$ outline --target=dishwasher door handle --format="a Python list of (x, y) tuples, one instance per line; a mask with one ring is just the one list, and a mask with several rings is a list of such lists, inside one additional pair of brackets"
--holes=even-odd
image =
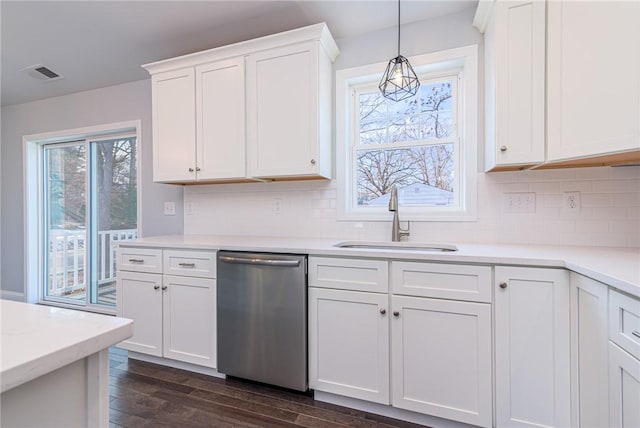
[(271, 266), (286, 267), (296, 267), (300, 266), (300, 260), (283, 260), (271, 259), (251, 258), (247, 258), (231, 256), (219, 256), (219, 260), (228, 263), (242, 264), (259, 265)]

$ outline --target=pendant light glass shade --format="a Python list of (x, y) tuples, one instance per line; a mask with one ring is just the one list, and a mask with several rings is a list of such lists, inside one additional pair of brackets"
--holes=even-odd
[(400, 0), (398, 0), (398, 56), (390, 60), (379, 84), (379, 88), (383, 96), (394, 101), (400, 101), (410, 97), (416, 95), (420, 85), (418, 78), (407, 58), (400, 54)]

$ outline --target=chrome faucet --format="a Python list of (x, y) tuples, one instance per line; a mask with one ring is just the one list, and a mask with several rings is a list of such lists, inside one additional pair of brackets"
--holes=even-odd
[(389, 204), (389, 211), (394, 213), (392, 225), (392, 242), (399, 242), (402, 236), (410, 236), (410, 225), (407, 221), (407, 229), (400, 228), (399, 218), (398, 213), (398, 208), (397, 189), (395, 185), (391, 190), (391, 194)]

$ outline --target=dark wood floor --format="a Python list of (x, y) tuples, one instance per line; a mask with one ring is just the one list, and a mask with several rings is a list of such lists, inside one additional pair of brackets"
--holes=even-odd
[(266, 386), (249, 383), (234, 379), (222, 379), (127, 358), (127, 352), (116, 348), (110, 348), (110, 427), (244, 427), (420, 427), (418, 425), (317, 401), (310, 397)]

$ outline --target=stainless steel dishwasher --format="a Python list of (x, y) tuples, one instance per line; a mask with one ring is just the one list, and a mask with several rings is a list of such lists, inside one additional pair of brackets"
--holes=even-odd
[(218, 371), (225, 374), (306, 392), (308, 387), (307, 366), (307, 255), (274, 254), (219, 251), (217, 258), (217, 349)]

